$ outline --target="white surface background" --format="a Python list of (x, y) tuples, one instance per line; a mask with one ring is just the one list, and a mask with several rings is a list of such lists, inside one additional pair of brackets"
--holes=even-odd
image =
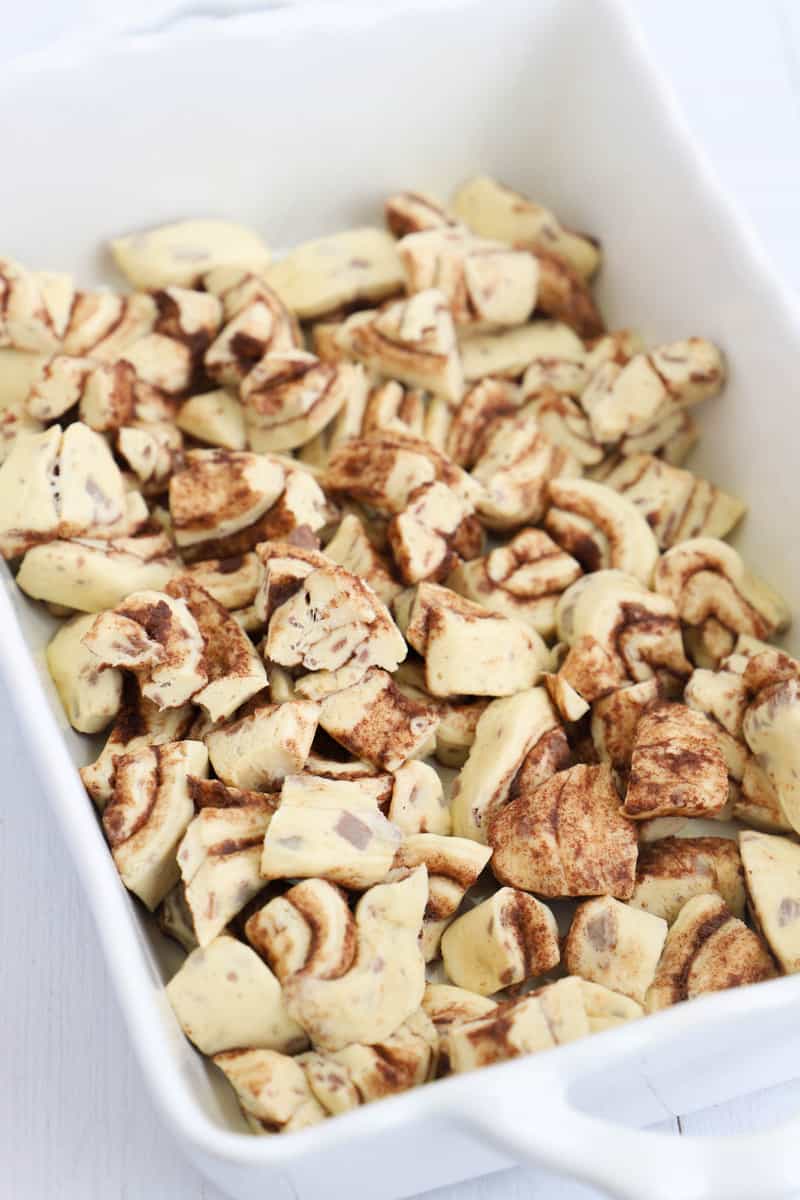
[[(182, 1161), (153, 1111), (132, 1055), (75, 873), (49, 818), (47, 805), (22, 747), (10, 698), (0, 691), (0, 761), (5, 767), (4, 803), (0, 811), (0, 943), (4, 968), (0, 999), (0, 1200), (222, 1200), (222, 1194)], [(759, 230), (763, 242), (791, 284), (800, 286), (800, 0), (635, 0), (646, 31), (720, 177)], [(677, 1119), (669, 1128), (677, 1135), (742, 1132), (769, 1127), (800, 1109), (800, 1061), (797, 1082)], [(598, 1200), (595, 1191), (565, 1182), (516, 1170), (430, 1194), (432, 1200)], [(0, 57), (30, 48), (99, 11), (93, 0), (69, 4), (53, 0), (5, 15)]]

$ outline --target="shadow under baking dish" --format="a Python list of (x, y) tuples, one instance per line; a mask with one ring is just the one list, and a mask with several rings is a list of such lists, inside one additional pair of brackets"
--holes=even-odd
[[(254, 226), (277, 246), (379, 219), (382, 198), (401, 187), (418, 187), (445, 195), (467, 175), (484, 169), (553, 207), (567, 224), (601, 236), (605, 262), (597, 292), (610, 327), (634, 323), (651, 342), (699, 333), (719, 343), (729, 356), (730, 382), (724, 394), (700, 412), (703, 441), (691, 465), (751, 505), (736, 542), (751, 564), (789, 597), (800, 596), (799, 507), (793, 429), (800, 324), (794, 307), (712, 181), (621, 8), (610, 0), (409, 1), (382, 6), (306, 4), (235, 18), (179, 22), (157, 33), (60, 47), (9, 67), (0, 81), (0, 105), (13, 116), (4, 138), (3, 251), (33, 267), (72, 270), (83, 285), (105, 278), (97, 248), (115, 234), (191, 215), (224, 216)], [(294, 1135), (271, 1139), (237, 1136), (245, 1128), (232, 1092), (188, 1045), (174, 1019), (161, 986), (181, 958), (125, 894), (74, 766), (91, 757), (86, 741), (68, 728), (44, 667), (43, 652), (54, 622), (15, 590), (2, 570), (0, 661), (48, 796), (80, 872), (136, 1050), (156, 1100), (195, 1163), (236, 1197), (388, 1200), (510, 1165), (512, 1151), (488, 1131), (487, 1102), (497, 1105), (497, 1125), (510, 1104), (535, 1120), (558, 1088), (593, 1111), (640, 1124), (753, 1087), (753, 1062), (763, 1068), (763, 1086), (789, 1076), (798, 1039), (790, 1016), (800, 988), (794, 978), (713, 997), (556, 1051), (422, 1088)], [(591, 1180), (592, 1147), (579, 1146), (558, 1165)]]

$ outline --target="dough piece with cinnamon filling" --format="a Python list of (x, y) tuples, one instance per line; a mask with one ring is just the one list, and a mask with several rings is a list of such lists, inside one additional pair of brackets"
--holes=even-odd
[(571, 762), (571, 753), (565, 734), (545, 689), (539, 687), (491, 702), (478, 721), (474, 741), (465, 764), (453, 785), (451, 808), (454, 834), (486, 843), (491, 820), (524, 785), (532, 790)]
[(324, 478), (326, 488), (335, 493), (346, 493), (348, 497), (388, 516), (401, 513), (405, 510), (413, 493), (424, 485), (437, 481), (443, 483), (465, 504), (474, 506), (481, 492), (481, 486), (445, 455), (423, 440), (398, 433), (384, 434), (350, 440), (337, 447), (331, 456)]
[(72, 279), (67, 275), (28, 270), (11, 259), (0, 257), (0, 347), (39, 354), (52, 354), (58, 350), (66, 332), (75, 295)]
[(465, 597), (490, 609), (529, 624), (544, 637), (553, 637), (556, 626), (555, 614), (559, 597), (582, 573), (577, 561), (560, 549), (542, 529), (522, 529), (505, 544), (492, 550), (483, 558), (460, 563), (447, 579), (447, 585)]
[(503, 696), (526, 690), (536, 683), (549, 661), (549, 654), (541, 638), (530, 626), (493, 612), (460, 596), (448, 588), (425, 582), (418, 586), (405, 634), (409, 643), (425, 660), (426, 689), (435, 697), (467, 695)]
[(366, 378), (362, 368), (352, 363), (330, 364), (303, 350), (293, 349), (280, 353), (270, 352), (255, 365), (240, 383), (240, 395), (244, 409), (250, 447), (259, 453), (287, 451), (304, 445), (313, 439), (337, 414), (351, 393), (366, 389)]
[(606, 476), (605, 483), (630, 499), (643, 514), (652, 528), (660, 547), (666, 549), (688, 539), (703, 536), (724, 538), (744, 515), (746, 507), (743, 502), (688, 471), (668, 464), (652, 455), (638, 454), (626, 458)]
[(415, 191), (401, 191), (388, 197), (384, 205), (384, 213), (387, 227), (395, 237), (400, 238), (408, 234), (429, 229), (436, 229), (456, 225), (456, 220), (439, 200), (428, 193)]
[(513, 800), (493, 816), (488, 831), (488, 840), (493, 849), (492, 869), (499, 882), (552, 898), (575, 896), (606, 895), (627, 900), (634, 891), (637, 856), (637, 827), (626, 817), (607, 765), (579, 765), (560, 771), (535, 789), (521, 789)]
[(497, 418), (513, 415), (519, 410), (522, 400), (520, 390), (512, 381), (488, 376), (469, 387), (457, 409), (453, 413), (445, 444), (446, 452), (456, 464), (470, 470), (482, 453), (487, 433)]
[(681, 687), (693, 668), (685, 655), (676, 605), (671, 599), (651, 592), (636, 579), (621, 572), (608, 570), (593, 573), (580, 578), (565, 591), (557, 604), (556, 617), (558, 638), (571, 648), (559, 671), (585, 699), (591, 702), (628, 682), (641, 682), (655, 678), (672, 694)]
[(720, 896), (709, 894), (692, 897), (683, 907), (670, 928), (654, 981), (648, 992), (645, 1007), (649, 1013), (701, 995), (773, 978), (777, 973), (773, 962), (760, 937), (732, 914)]
[(316, 1098), (309, 1085), (302, 1057), (294, 1058), (273, 1050), (238, 1048), (215, 1054), (213, 1060), (234, 1088), (243, 1114), (253, 1132), (258, 1134), (289, 1133), (314, 1125), (325, 1119), (327, 1113)]
[(126, 512), (125, 484), (122, 475), (105, 440), (80, 422), (75, 422), (63, 431), (57, 426), (17, 439), (0, 469), (0, 555), (11, 559), (39, 544), (82, 535), (101, 537), (123, 518)]
[(336, 341), (343, 351), (382, 377), (395, 379), (412, 387), (419, 387), (441, 397), (451, 405), (456, 405), (462, 397), (464, 378), (454, 322), (445, 297), (439, 289), (431, 288), (389, 304), (378, 310), (356, 313), (345, 321), (337, 333)]
[(473, 468), (472, 475), (484, 489), (476, 502), (476, 509), (481, 520), (489, 529), (503, 531), (516, 528), (528, 522), (534, 523), (541, 520), (548, 505), (554, 481), (566, 480), (580, 473), (580, 467), (568, 451), (550, 442), (540, 431), (536, 419), (527, 413), (498, 418), (489, 426), (482, 441), (480, 454)]
[(123, 674), (123, 689), (120, 709), (104, 746), (96, 760), (80, 769), (81, 778), (90, 796), (101, 811), (112, 796), (114, 776), (117, 760), (150, 746), (157, 746), (179, 741), (188, 736), (196, 711), (190, 703), (176, 708), (161, 709), (143, 696), (134, 675)]
[[(378, 667), (391, 673), (405, 657), (408, 651), (401, 633), (371, 588), (355, 575), (323, 558), (324, 565), (314, 566), (300, 581), (300, 585), (268, 615), (265, 657), (285, 667), (300, 668), (303, 673), (296, 686), (299, 693), (313, 699), (321, 699), (333, 692), (360, 682), (370, 668)], [(268, 565), (266, 588), (270, 588), (270, 569)], [(297, 573), (303, 575), (302, 565)]]
[(728, 781), (727, 770), (710, 721), (703, 715), (677, 703), (661, 703), (651, 708), (642, 715), (636, 729), (624, 809), (627, 816), (637, 820), (666, 816), (702, 817), (713, 816), (724, 808), (728, 797)]
[(638, 353), (623, 364), (608, 360), (596, 370), (582, 394), (581, 405), (588, 414), (595, 438), (601, 443), (615, 443), (625, 436), (640, 433), (658, 419), (675, 410), (693, 406), (717, 394), (725, 382), (725, 370), (719, 350), (709, 341), (699, 338), (690, 338), (658, 347), (650, 353)]
[(200, 692), (209, 682), (203, 633), (185, 600), (162, 592), (144, 591), (131, 594), (120, 605), (97, 616), (83, 640), (84, 645), (95, 654), (100, 666), (113, 666), (133, 671), (139, 680), (143, 696), (161, 708), (179, 707)]
[(338, 1051), (354, 1042), (374, 1044), (390, 1036), (419, 1008), (425, 985), (425, 963), (418, 940), (428, 893), (426, 868), (417, 867), (402, 881), (377, 885), (364, 893), (352, 915), (342, 894), (334, 885), (318, 879), (305, 881), (273, 901), (247, 922), (247, 935), (267, 957), (281, 981), (288, 1011), (307, 1032), (317, 1050)]
[(271, 818), (271, 810), (262, 803), (245, 804), (218, 808), (204, 805), (192, 819), (177, 849), (177, 860), (184, 886), (184, 897), (199, 946), (207, 946), (267, 884), (260, 872), (262, 846)]
[(406, 836), (396, 853), (390, 878), (400, 877), (416, 866), (425, 865), (428, 872), (429, 896), (422, 927), (422, 946), (426, 963), (438, 957), (442, 936), (450, 924), (468, 890), (476, 881), (491, 856), (490, 848), (478, 844), (473, 840), (429, 833), (418, 833)]
[(315, 1051), (302, 1056), (303, 1067), (314, 1095), (328, 1113), (337, 1115), (366, 1103), (405, 1091), (425, 1083), (432, 1077), (436, 1067), (438, 1040), (435, 1029), (427, 1015), (420, 1009), (411, 1015), (393, 1034), (372, 1045), (354, 1043), (338, 1051), (326, 1053)]
[(487, 996), (507, 987), (541, 975), (555, 967), (560, 959), (557, 924), (551, 911), (539, 901), (523, 892), (506, 887), (455, 920), (444, 933), (441, 944), (444, 966), (448, 977), (456, 986)]
[(439, 289), (445, 297), (457, 326), (478, 329), (489, 329), (518, 326), (528, 320), (536, 304), (539, 278), (539, 266), (534, 255), (503, 243), (475, 236), (460, 225), (425, 230), (407, 235), (398, 244), (397, 249), (405, 271), (407, 292), (411, 295), (433, 288)]
[(726, 838), (710, 837), (685, 838), (665, 837), (640, 846), (635, 889), (629, 901), (630, 905), (663, 918), (671, 925), (686, 901), (696, 895), (714, 893), (720, 894), (734, 915), (743, 919), (745, 910), (745, 894), (742, 864), (735, 841)]
[(152, 912), (179, 879), (177, 848), (195, 812), (188, 785), (190, 776), (205, 776), (208, 771), (208, 754), (200, 742), (184, 741), (158, 746), (150, 746), (126, 755), (116, 762), (112, 796), (103, 813), (103, 825), (117, 868), (126, 887), (140, 898)]
[(284, 537), (306, 525), (311, 531), (322, 528), (329, 520), (329, 509), (322, 489), (308, 472), (274, 456), (214, 449), (187, 451), (183, 469), (172, 476), (169, 487), (169, 507), (177, 544), (186, 561), (243, 554), (267, 539)]
[(401, 832), (380, 813), (370, 780), (335, 780), (304, 774), (285, 778), (281, 792), (281, 801), (264, 838), (260, 872), (265, 879), (322, 878), (352, 889), (368, 888), (386, 877), (400, 844)]
[(580, 903), (574, 914), (564, 948), (564, 962), (568, 972), (627, 996), (640, 1004), (644, 1003), (646, 994), (654, 978), (667, 934), (667, 922), (659, 916), (631, 907), (608, 895)]
[(432, 751), (439, 718), (435, 706), (412, 699), (402, 693), (388, 673), (376, 667), (370, 667), (357, 683), (326, 695), (322, 700), (320, 711), (320, 727), (356, 757), (386, 771), (398, 770), (408, 759), (424, 756)]
[(584, 479), (561, 479), (551, 479), (549, 489), (552, 506), (545, 517), (545, 528), (559, 545), (578, 560), (584, 569), (593, 572), (609, 568), (617, 569), (631, 575), (646, 586), (650, 584), (659, 555), (657, 542), (645, 518), (630, 501), (605, 485)]
[(364, 523), (355, 513), (347, 513), (343, 518), (333, 538), (326, 544), (324, 553), (330, 559), (369, 584), (382, 603), (388, 606), (403, 589), (403, 585), (395, 578), (389, 560), (382, 555), (371, 540)]

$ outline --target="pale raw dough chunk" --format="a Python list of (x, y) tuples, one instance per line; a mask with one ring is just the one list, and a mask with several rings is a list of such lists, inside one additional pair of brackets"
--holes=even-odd
[(303, 1049), (307, 1043), (303, 1030), (288, 1014), (278, 981), (254, 951), (232, 937), (223, 934), (208, 945), (191, 953), (167, 985), (166, 993), (184, 1033), (202, 1053), (210, 1055), (242, 1048), (271, 1049), (291, 1054)]
[(179, 741), (188, 735), (193, 722), (196, 710), (189, 704), (176, 708), (162, 710), (143, 697), (134, 676), (124, 675), (121, 707), (105, 744), (96, 760), (80, 769), (81, 778), (90, 796), (101, 811), (112, 795), (116, 762), (123, 756), (132, 754), (148, 746), (156, 746)]
[(745, 891), (742, 864), (736, 844), (732, 839), (714, 837), (665, 837), (640, 846), (635, 889), (629, 901), (631, 906), (663, 918), (671, 925), (684, 905), (694, 895), (713, 893), (720, 894), (735, 917), (743, 918), (745, 911)]
[(382, 603), (388, 606), (403, 588), (394, 576), (388, 559), (381, 554), (370, 539), (364, 522), (354, 513), (348, 513), (343, 518), (334, 536), (325, 547), (325, 555), (344, 568), (368, 583)]
[(447, 1034), (447, 1049), (452, 1071), (459, 1073), (554, 1047), (588, 1035), (592, 1031), (588, 1009), (594, 1010), (597, 1004), (591, 997), (587, 1000), (583, 981), (574, 977), (568, 977), (538, 989), (522, 998), (500, 1004), (486, 1016), (463, 1022), (453, 1022)]
[(663, 816), (703, 817), (713, 816), (722, 810), (728, 799), (728, 779), (726, 766), (715, 737), (714, 728), (707, 717), (680, 704), (661, 703), (644, 713), (637, 725), (624, 809), (627, 816), (637, 820)]
[(667, 934), (667, 922), (661, 917), (630, 907), (611, 897), (605, 896), (590, 900), (578, 906), (571, 923), (564, 949), (564, 962), (568, 972), (627, 996), (642, 1005), (648, 989), (653, 981)]
[(217, 775), (228, 785), (248, 789), (267, 791), (279, 789), (285, 776), (301, 772), (309, 753), (317, 725), (319, 705), (306, 701), (291, 701), (283, 704), (265, 704), (244, 716), (208, 733), (205, 738), (211, 763)]
[(137, 895), (152, 912), (178, 880), (177, 847), (193, 816), (194, 808), (189, 789), (189, 776), (205, 776), (208, 771), (208, 754), (200, 742), (184, 741), (137, 750), (117, 761), (112, 796), (103, 813), (103, 825), (117, 868), (126, 887)]
[(302, 338), (297, 321), (261, 276), (228, 268), (218, 268), (204, 276), (203, 282), (206, 288), (221, 298), (226, 323), (217, 337), (207, 350), (204, 359), (205, 372), (218, 383), (237, 388), (249, 372), (267, 354), (279, 354), (302, 347)]
[[(745, 681), (755, 693), (744, 715), (743, 730), (747, 744), (755, 757), (755, 762), (771, 786), (778, 809), (796, 832), (800, 826), (800, 744), (797, 739), (800, 728), (800, 678), (797, 672), (797, 662), (784, 656), (776, 672), (771, 670), (770, 656), (758, 655), (745, 674)], [(752, 668), (759, 669), (763, 661), (766, 665), (763, 679), (751, 678)]]
[(419, 833), (406, 836), (396, 854), (390, 878), (401, 877), (416, 866), (425, 865), (428, 871), (429, 897), (422, 928), (422, 948), (427, 963), (438, 956), (442, 936), (456, 913), (467, 892), (475, 882), (491, 856), (491, 850), (470, 839), (459, 838), (431, 833)]
[(402, 693), (387, 672), (372, 666), (357, 683), (326, 696), (321, 703), (319, 720), (321, 728), (359, 759), (364, 760), (383, 770), (395, 771), (409, 759), (430, 753), (439, 719), (435, 707), (412, 699)]
[(37, 544), (96, 531), (97, 536), (121, 520), (126, 511), (125, 488), (121, 473), (104, 439), (77, 421), (62, 432), (58, 426), (16, 440), (10, 453), (0, 468), (0, 554), (7, 558), (16, 557)]
[(271, 253), (257, 234), (237, 224), (215, 219), (192, 219), (121, 237), (110, 242), (111, 252), (119, 269), (134, 287), (144, 289), (165, 288), (172, 284), (190, 287), (203, 274), (217, 266), (240, 266), (259, 271), (269, 263)]
[(513, 619), (494, 613), (442, 586), (425, 582), (418, 586), (406, 632), (407, 641), (425, 660), (426, 688), (435, 697), (470, 695), (505, 696), (531, 688), (538, 680), (548, 664), (549, 654), (541, 638), (531, 627)]
[(287, 777), (282, 785), (281, 801), (264, 839), (261, 872), (264, 879), (322, 878), (352, 889), (363, 889), (382, 881), (391, 867), (401, 840), (401, 833), (379, 810), (371, 780), (334, 780), (305, 774)]
[(96, 656), (82, 644), (82, 638), (94, 622), (92, 615), (84, 615), (62, 624), (48, 645), (46, 654), (48, 668), (60, 696), (67, 718), (74, 729), (87, 734), (100, 732), (117, 716), (122, 702), (123, 677), (121, 672), (113, 668), (98, 667)]
[(223, 1072), (234, 1089), (243, 1113), (255, 1133), (292, 1132), (316, 1124), (325, 1119), (327, 1114), (315, 1097), (310, 1087), (300, 1060), (270, 1049), (234, 1049), (213, 1055), (213, 1061)]
[[(606, 472), (604, 462), (607, 448), (595, 440), (588, 420), (578, 401), (548, 384), (542, 386), (525, 405), (523, 411), (535, 419), (542, 433), (551, 443), (564, 449), (590, 474), (602, 472), (592, 476), (604, 482), (613, 467)], [(532, 372), (536, 371), (541, 377), (546, 370), (549, 378), (555, 377), (555, 368), (547, 365), (554, 361), (562, 375), (573, 377), (584, 372), (583, 366), (572, 361), (556, 359), (535, 361), (528, 370), (523, 381), (523, 389), (532, 386)], [(568, 379), (562, 378), (559, 382), (569, 387)]]
[(257, 555), (252, 551), (244, 555), (201, 561), (185, 568), (178, 578), (187, 578), (197, 584), (230, 612), (235, 612), (253, 604), (261, 581), (261, 571)]
[(459, 987), (487, 996), (509, 986), (546, 973), (558, 964), (560, 955), (555, 917), (547, 907), (533, 897), (511, 888), (501, 888), (490, 898), (456, 919), (443, 934), (441, 945), (444, 965), (448, 978)]
[(180, 707), (209, 683), (203, 634), (188, 605), (183, 599), (152, 591), (140, 591), (132, 594), (116, 608), (97, 615), (82, 642), (95, 654), (100, 666), (113, 666), (133, 671), (139, 680), (143, 696), (161, 708)]
[(220, 808), (204, 806), (191, 821), (177, 851), (177, 860), (184, 885), (186, 905), (191, 916), (193, 929), (199, 945), (206, 947), (266, 884), (260, 873), (262, 845), (271, 817), (271, 810), (261, 803), (254, 805), (245, 804)]
[(605, 483), (630, 499), (647, 519), (662, 550), (688, 539), (701, 536), (724, 538), (743, 516), (746, 508), (743, 502), (688, 471), (668, 464), (652, 455), (638, 454), (626, 458), (606, 477)]
[(594, 240), (564, 228), (552, 212), (486, 175), (477, 175), (463, 185), (455, 195), (452, 205), (453, 213), (477, 233), (511, 244), (547, 251), (563, 259), (587, 279), (596, 271), (600, 261), (600, 252)]
[[(283, 993), (290, 1013), (306, 1031), (317, 1048), (335, 1052), (354, 1042), (373, 1044), (391, 1036), (419, 1007), (425, 987), (425, 964), (418, 939), (428, 895), (427, 871), (421, 866), (399, 882), (376, 885), (363, 894), (352, 916), (343, 895), (332, 885), (316, 879), (297, 886), (259, 913), (262, 939), (260, 950), (283, 959), (282, 970), (275, 966), (283, 984)], [(302, 888), (302, 899), (293, 919), (286, 911)], [(276, 919), (264, 922), (264, 914), (272, 910)], [(256, 917), (248, 921), (248, 936), (252, 938), (251, 929)], [(312, 929), (320, 930), (312, 941)]]
[(685, 904), (670, 928), (654, 981), (648, 992), (645, 1007), (649, 1013), (701, 995), (769, 979), (777, 974), (774, 964), (760, 937), (732, 914), (720, 896), (708, 894), (694, 897)]
[(557, 715), (544, 688), (539, 687), (491, 702), (478, 721), (474, 741), (465, 764), (453, 786), (451, 807), (454, 834), (486, 843), (491, 819), (507, 802), (512, 788), (521, 776), (528, 775), (531, 784), (542, 783), (552, 774), (570, 762), (570, 750)]
[(749, 901), (759, 928), (781, 968), (785, 973), (797, 973), (800, 969), (800, 845), (789, 839), (746, 830), (740, 833), (739, 842)]
[(607, 895), (627, 900), (634, 891), (637, 854), (636, 826), (625, 817), (608, 765), (578, 765), (557, 773), (534, 790), (519, 789), (519, 794), (493, 817), (488, 830), (488, 842), (493, 848), (492, 869), (500, 882), (551, 897)]
[(469, 383), (489, 376), (515, 379), (521, 376), (535, 359), (555, 357), (582, 362), (585, 357), (584, 343), (568, 325), (555, 321), (537, 320), (518, 328), (499, 333), (479, 334), (464, 338), (461, 343), (461, 354), (464, 379)]
[(438, 772), (427, 764), (411, 759), (395, 771), (388, 815), (390, 821), (406, 836), (423, 833), (448, 835), (453, 831), (449, 802), (444, 795), (442, 781)]
[(302, 319), (317, 318), (355, 304), (379, 301), (403, 291), (404, 275), (394, 239), (382, 230), (365, 227), (336, 234), (300, 245), (266, 271), (265, 277), (291, 311)]
[(396, 379), (410, 386), (428, 390), (454, 406), (459, 402), (463, 393), (464, 379), (454, 322), (445, 297), (438, 289), (431, 288), (377, 310), (357, 313), (347, 319), (338, 332), (336, 340), (341, 349), (381, 376)]
[(459, 562), (446, 581), (448, 587), (470, 600), (496, 612), (528, 624), (542, 637), (552, 637), (555, 632), (555, 617), (557, 601), (561, 595), (582, 573), (577, 561), (559, 548), (542, 529), (522, 529), (504, 545), (495, 548), (482, 558)]
[(594, 1033), (613, 1028), (644, 1015), (643, 1006), (627, 997), (600, 984), (581, 979), (581, 989), (590, 1032)]
[(658, 544), (645, 518), (629, 500), (602, 484), (583, 479), (561, 479), (552, 479), (549, 487), (552, 504), (545, 519), (546, 530), (564, 550), (574, 555), (584, 569), (591, 572), (612, 568), (628, 573), (646, 586), (650, 584), (659, 555)]
[[(552, 490), (553, 481), (569, 478), (580, 474), (580, 467), (569, 451), (550, 442), (540, 431), (535, 417), (523, 413), (496, 419), (489, 427), (481, 445), (481, 451), (472, 471), (473, 476), (482, 486), (483, 492), (475, 505), (481, 520), (491, 530), (504, 531), (541, 520), (552, 496), (558, 501)], [(574, 547), (566, 544), (563, 549), (570, 550)]]
[(398, 243), (397, 250), (405, 270), (407, 293), (412, 294), (434, 287), (440, 289), (448, 300), (456, 325), (487, 329), (518, 326), (528, 320), (536, 304), (539, 270), (535, 256), (502, 243), (474, 236), (462, 227), (453, 226), (412, 233)]
[(246, 448), (247, 440), (244, 411), (240, 400), (223, 389), (192, 396), (184, 402), (176, 416), (176, 423), (183, 432), (209, 445), (233, 451), (242, 451)]
[(30, 549), (24, 557), (17, 576), (18, 585), (31, 597), (83, 612), (96, 613), (116, 606), (132, 593), (143, 591), (162, 591), (180, 568), (171, 539), (163, 532), (103, 541), (81, 538), (69, 541), (55, 541)]
[(743, 734), (743, 718), (750, 698), (743, 677), (743, 671), (729, 668), (734, 666), (733, 660), (725, 659), (725, 669), (714, 671), (697, 667), (686, 686), (683, 699), (688, 707), (705, 715), (711, 720), (720, 750), (724, 758), (730, 779), (741, 784), (750, 756)]
[(173, 476), (170, 482), (170, 512), (178, 546), (183, 548), (236, 533), (254, 524), (279, 498), (285, 487), (285, 469), (278, 460), (265, 456), (221, 450), (195, 450), (187, 453), (185, 469)]

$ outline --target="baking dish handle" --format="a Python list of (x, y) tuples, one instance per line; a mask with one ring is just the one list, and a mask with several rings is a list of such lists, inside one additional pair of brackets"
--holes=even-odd
[(583, 1112), (570, 1101), (570, 1079), (555, 1072), (541, 1079), (536, 1089), (525, 1093), (525, 1103), (520, 1105), (520, 1096), (501, 1087), (486, 1089), (478, 1108), (472, 1106), (464, 1118), (482, 1137), (523, 1164), (564, 1174), (603, 1190), (616, 1200), (756, 1200), (784, 1200), (797, 1195), (800, 1178), (800, 1119), (795, 1119), (769, 1132), (742, 1136), (680, 1137), (628, 1128)]

